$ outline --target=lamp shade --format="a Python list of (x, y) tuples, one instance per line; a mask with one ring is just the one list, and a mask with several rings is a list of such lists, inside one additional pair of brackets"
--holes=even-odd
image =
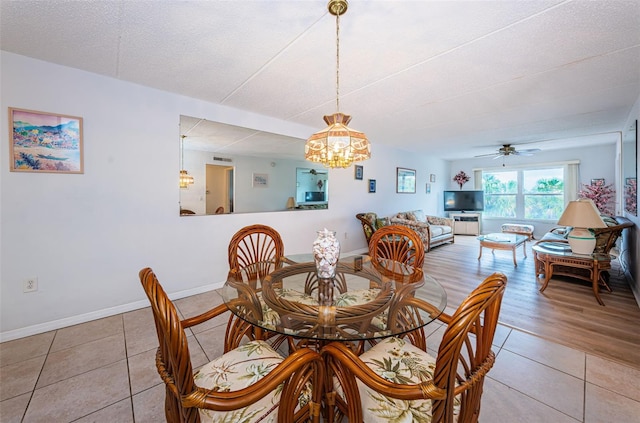
[(289, 209), (294, 209), (296, 206), (294, 197), (289, 197), (286, 204), (286, 208)]
[(593, 201), (589, 199), (578, 199), (580, 200), (570, 202), (559, 219), (558, 224), (560, 225), (573, 227), (567, 238), (570, 246), (573, 253), (580, 254), (592, 254), (596, 245), (596, 240), (594, 234), (588, 229), (597, 228), (603, 228), (608, 227), (602, 219)]
[(575, 201), (570, 201), (560, 218), (558, 222), (559, 225), (576, 227), (581, 228), (606, 228), (607, 226), (600, 216), (600, 215), (593, 201), (589, 199), (580, 199)]

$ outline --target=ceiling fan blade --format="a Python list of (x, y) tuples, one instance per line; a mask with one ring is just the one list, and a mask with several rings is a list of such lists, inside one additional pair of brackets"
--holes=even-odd
[(501, 155), (498, 153), (492, 153), (488, 154), (478, 155), (474, 156), (475, 158), (490, 157), (494, 156), (498, 157)]
[(537, 152), (542, 150), (535, 148), (533, 149), (528, 149), (518, 150), (519, 153), (532, 153)]

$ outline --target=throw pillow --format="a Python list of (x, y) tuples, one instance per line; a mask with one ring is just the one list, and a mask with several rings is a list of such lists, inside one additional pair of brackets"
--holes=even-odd
[(414, 214), (416, 221), (422, 222), (426, 222), (427, 220), (423, 210), (415, 210), (411, 212)]

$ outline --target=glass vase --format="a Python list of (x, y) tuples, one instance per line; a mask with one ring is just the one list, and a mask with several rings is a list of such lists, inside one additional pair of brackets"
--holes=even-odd
[(318, 235), (313, 244), (313, 253), (318, 277), (322, 279), (330, 279), (335, 276), (336, 268), (340, 252), (340, 245), (336, 236), (336, 232), (325, 229), (317, 232)]

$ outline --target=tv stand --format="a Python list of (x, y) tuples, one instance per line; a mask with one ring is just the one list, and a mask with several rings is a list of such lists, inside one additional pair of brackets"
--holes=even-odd
[(454, 234), (469, 235), (479, 235), (480, 231), (481, 213), (457, 212), (455, 213), (449, 213), (450, 218), (454, 219), (454, 226), (453, 230)]

